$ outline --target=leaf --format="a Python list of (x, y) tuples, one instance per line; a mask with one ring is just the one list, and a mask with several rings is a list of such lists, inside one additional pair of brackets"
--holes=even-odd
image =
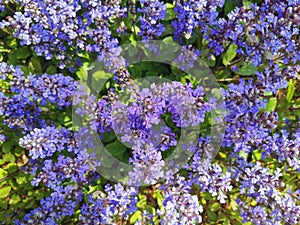
[(114, 132), (104, 132), (102, 135), (102, 140), (104, 143), (108, 143), (113, 141), (116, 137)]
[(231, 0), (225, 0), (224, 11), (225, 11), (225, 15), (226, 15), (234, 9), (237, 5), (235, 1)]
[(241, 75), (253, 75), (259, 70), (256, 67), (251, 64), (247, 64), (247, 65), (242, 66), (239, 70), (235, 72), (236, 74)]
[(51, 74), (55, 74), (57, 72), (57, 68), (54, 66), (53, 65), (49, 66), (46, 70), (46, 73)]
[(277, 99), (275, 96), (274, 98), (270, 98), (267, 104), (267, 109), (266, 107), (267, 111), (272, 112), (276, 109), (277, 103)]
[(16, 178), (16, 182), (21, 185), (27, 183), (29, 179), (29, 176), (25, 174), (21, 174)]
[(243, 5), (248, 9), (252, 8), (251, 7), (251, 1), (249, 0), (243, 0)]
[(115, 157), (121, 155), (125, 152), (127, 148), (123, 144), (118, 141), (116, 141), (112, 143), (107, 145), (106, 148), (110, 154)]
[(10, 199), (9, 203), (10, 205), (14, 205), (20, 202), (21, 200), (20, 196), (15, 194), (13, 194)]
[(0, 168), (0, 179), (4, 177), (8, 174), (7, 171), (4, 170)]
[(166, 18), (165, 16), (164, 20), (174, 20), (172, 19), (176, 18), (176, 13), (173, 8), (167, 8), (166, 12), (167, 10)]
[(40, 61), (38, 57), (32, 57), (30, 60), (29, 65), (38, 73), (42, 73), (42, 67)]
[(295, 91), (295, 83), (292, 79), (290, 80), (289, 80), (287, 92), (286, 98), (288, 102), (292, 102), (291, 101), (294, 95)]
[(25, 47), (18, 48), (16, 52), (16, 58), (20, 60), (21, 59), (26, 59), (30, 56), (32, 55), (31, 49), (27, 46), (23, 46)]
[(3, 143), (2, 148), (2, 152), (5, 153), (9, 153), (10, 152), (12, 147), (14, 143), (15, 142), (10, 141), (8, 142)]
[(174, 40), (172, 36), (168, 36), (166, 37), (161, 41), (168, 43), (174, 43)]
[(227, 50), (223, 57), (223, 64), (226, 66), (235, 58), (237, 54), (236, 51), (238, 47), (236, 44), (231, 44)]
[(138, 201), (136, 206), (139, 208), (143, 208), (143, 205), (144, 207), (147, 203), (147, 197), (144, 195), (139, 195), (139, 201)]
[(130, 218), (130, 223), (133, 224), (139, 219), (142, 218), (142, 214), (141, 211), (136, 211)]
[(7, 186), (0, 189), (0, 198), (4, 198), (8, 196), (11, 190), (11, 187), (9, 186)]
[(9, 162), (14, 163), (15, 161), (15, 156), (13, 154), (9, 153), (7, 155), (6, 153), (3, 157), (3, 159), (5, 162)]
[(230, 205), (233, 211), (239, 210), (238, 209), (238, 205), (235, 200), (231, 200)]
[(220, 203), (216, 202), (212, 204), (210, 208), (211, 208), (211, 211), (216, 212), (220, 209)]
[(84, 65), (83, 66), (79, 68), (79, 69), (76, 73), (76, 74), (80, 80), (82, 82), (83, 82), (87, 81), (88, 77), (88, 70), (87, 72), (88, 68)]
[(208, 210), (207, 214), (210, 220), (215, 221), (217, 220), (217, 216), (216, 213), (209, 211)]

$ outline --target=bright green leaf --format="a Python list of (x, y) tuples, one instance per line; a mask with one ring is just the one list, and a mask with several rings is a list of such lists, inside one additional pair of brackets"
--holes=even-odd
[(10, 199), (9, 203), (10, 205), (14, 205), (20, 202), (21, 200), (20, 196), (15, 194), (13, 194)]
[(231, 44), (228, 48), (226, 52), (223, 57), (223, 64), (226, 66), (236, 57), (237, 53), (236, 51), (238, 47), (236, 44)]
[(11, 190), (11, 187), (9, 186), (7, 186), (0, 189), (0, 198), (4, 198), (8, 196)]
[(0, 168), (0, 179), (4, 177), (8, 174), (6, 170), (5, 172), (5, 170)]
[(163, 19), (166, 20), (172, 20), (176, 17), (176, 13), (175, 13), (173, 8), (167, 8), (167, 13), (165, 18)]
[(216, 212), (220, 209), (220, 203), (216, 202), (212, 204), (210, 208), (211, 208), (211, 211)]
[(9, 153), (8, 153), (3, 156), (3, 160), (6, 162), (9, 162), (14, 163), (15, 161), (15, 156), (13, 154)]
[(267, 106), (266, 110), (267, 108), (267, 111), (272, 112), (276, 109), (277, 103), (277, 99), (275, 96), (274, 98), (270, 98), (268, 101)]
[(137, 221), (137, 220), (142, 218), (142, 213), (140, 211), (136, 211), (130, 218), (130, 223), (133, 224)]
[(288, 86), (286, 98), (288, 102), (292, 102), (291, 101), (294, 95), (295, 91), (295, 82), (291, 79), (288, 84)]
[(250, 9), (251, 5), (251, 1), (249, 0), (243, 0), (243, 5), (248, 9)]

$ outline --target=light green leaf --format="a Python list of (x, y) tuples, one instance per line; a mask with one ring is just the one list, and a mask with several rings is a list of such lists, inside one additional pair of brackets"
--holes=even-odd
[(243, 0), (243, 5), (248, 9), (250, 9), (251, 5), (251, 1), (249, 0)]
[(266, 107), (267, 111), (272, 112), (276, 109), (277, 103), (277, 99), (275, 96), (274, 98), (270, 98), (267, 104), (267, 109)]
[(8, 174), (6, 170), (5, 172), (5, 170), (0, 168), (0, 179), (4, 177)]
[(136, 211), (130, 218), (130, 223), (133, 224), (134, 224), (137, 220), (142, 218), (142, 214), (141, 211)]
[(173, 8), (167, 8), (166, 12), (167, 10), (166, 18), (165, 16), (164, 20), (172, 20), (176, 17), (176, 13), (175, 13)]
[(0, 189), (0, 198), (4, 198), (8, 196), (11, 190), (11, 187), (9, 186), (7, 186)]
[(237, 54), (236, 51), (238, 47), (236, 44), (231, 44), (227, 50), (223, 57), (223, 64), (226, 66), (235, 58)]
[(12, 205), (19, 203), (21, 200), (20, 196), (15, 194), (13, 194), (10, 199), (9, 204)]
[(288, 84), (288, 86), (286, 98), (288, 102), (292, 102), (291, 101), (294, 95), (295, 91), (295, 82), (291, 79)]
[(211, 211), (216, 212), (220, 209), (220, 203), (216, 202), (212, 204), (210, 208), (211, 208)]

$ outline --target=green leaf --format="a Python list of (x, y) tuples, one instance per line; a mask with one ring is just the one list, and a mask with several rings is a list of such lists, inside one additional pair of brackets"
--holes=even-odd
[(32, 57), (30, 60), (29, 64), (31, 68), (32, 67), (37, 73), (42, 73), (42, 67), (40, 61), (38, 57)]
[(223, 57), (223, 64), (226, 66), (235, 58), (237, 54), (236, 51), (238, 47), (236, 44), (231, 44), (227, 50)]
[(134, 224), (137, 220), (142, 218), (142, 214), (141, 211), (136, 211), (130, 218), (130, 223), (133, 224)]
[[(0, 197), (0, 208), (5, 209), (7, 209), (7, 204), (8, 206), (6, 199), (1, 199)], [(3, 220), (1, 214), (0, 216), (0, 221), (4, 221), (4, 218)]]
[(108, 73), (104, 71), (98, 71), (92, 74), (92, 86), (93, 90), (95, 90), (97, 92), (101, 91), (101, 89), (102, 89), (104, 85), (107, 80), (108, 79), (112, 77), (112, 74)]
[(211, 211), (216, 212), (220, 209), (220, 203), (216, 202), (212, 204), (210, 208), (211, 208)]
[(243, 5), (248, 9), (250, 9), (251, 5), (251, 1), (247, 0), (243, 0)]
[(14, 205), (20, 202), (21, 200), (20, 196), (15, 194), (13, 194), (10, 199), (9, 203), (10, 205)]
[(295, 83), (292, 79), (290, 80), (289, 80), (287, 92), (286, 98), (288, 102), (292, 102), (291, 101), (294, 95), (295, 91)]
[(255, 74), (258, 70), (256, 67), (251, 64), (247, 64), (247, 65), (242, 66), (239, 70), (235, 72), (236, 74), (241, 75), (251, 75)]
[(216, 213), (209, 211), (207, 213), (210, 220), (215, 221), (217, 220), (217, 216)]
[(0, 179), (6, 176), (7, 176), (8, 172), (7, 174), (7, 170), (6, 172), (5, 170), (0, 168)]
[(138, 201), (136, 206), (139, 208), (143, 208), (147, 203), (147, 197), (145, 195), (141, 195), (140, 193), (139, 197), (139, 201)]
[(234, 9), (237, 5), (235, 1), (231, 0), (225, 0), (224, 11), (225, 11), (225, 15), (226, 15)]
[(54, 66), (53, 65), (49, 66), (46, 70), (46, 73), (51, 74), (55, 74), (57, 72), (57, 68)]
[(105, 132), (102, 134), (103, 140), (101, 140), (105, 143), (108, 143), (113, 141), (116, 137), (114, 132)]
[(268, 101), (267, 106), (266, 110), (267, 108), (267, 111), (272, 112), (276, 109), (277, 103), (277, 99), (275, 96), (274, 98), (270, 98)]
[(6, 170), (9, 172), (7, 173), (12, 173), (18, 170), (19, 168), (16, 163), (12, 162), (11, 161), (8, 165), (7, 163)]
[(166, 37), (161, 41), (168, 43), (174, 43), (174, 40), (172, 36), (168, 36)]
[(9, 153), (7, 155), (6, 153), (3, 157), (3, 159), (5, 162), (9, 162), (14, 163), (15, 161), (15, 156), (13, 154)]
[(238, 205), (235, 200), (231, 200), (230, 205), (233, 211), (239, 210), (238, 209)]
[(23, 46), (25, 47), (18, 48), (16, 52), (16, 58), (20, 60), (22, 59), (26, 59), (30, 56), (32, 55), (31, 49), (27, 46)]
[(125, 146), (121, 143), (118, 141), (116, 141), (110, 144), (106, 145), (106, 148), (110, 154), (115, 157), (118, 156), (122, 155), (126, 150), (127, 149), (126, 146)]
[(9, 153), (10, 152), (12, 147), (14, 143), (13, 141), (11, 141), (3, 143), (2, 148), (2, 152), (5, 153)]
[(25, 174), (21, 174), (16, 178), (16, 182), (21, 185), (27, 183), (29, 179), (29, 176)]
[(11, 187), (9, 186), (7, 186), (0, 189), (0, 198), (4, 198), (8, 196), (11, 190)]
[(167, 8), (167, 13), (165, 18), (163, 19), (166, 20), (173, 20), (176, 16), (176, 11), (175, 13), (173, 8)]
[(87, 69), (89, 69), (85, 66), (81, 66), (83, 67), (80, 67), (78, 71), (77, 70), (76, 74), (82, 83), (83, 82), (87, 81), (88, 76), (88, 72)]

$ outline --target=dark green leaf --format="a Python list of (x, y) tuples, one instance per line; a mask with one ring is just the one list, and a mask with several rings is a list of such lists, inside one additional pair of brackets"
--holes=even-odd
[(23, 46), (25, 47), (18, 48), (16, 52), (16, 58), (20, 60), (22, 59), (26, 59), (30, 56), (32, 55), (31, 49), (27, 46)]
[(126, 146), (125, 146), (121, 143), (118, 141), (116, 141), (112, 143), (107, 145), (106, 148), (108, 151), (110, 153), (115, 157), (123, 154), (126, 150)]

